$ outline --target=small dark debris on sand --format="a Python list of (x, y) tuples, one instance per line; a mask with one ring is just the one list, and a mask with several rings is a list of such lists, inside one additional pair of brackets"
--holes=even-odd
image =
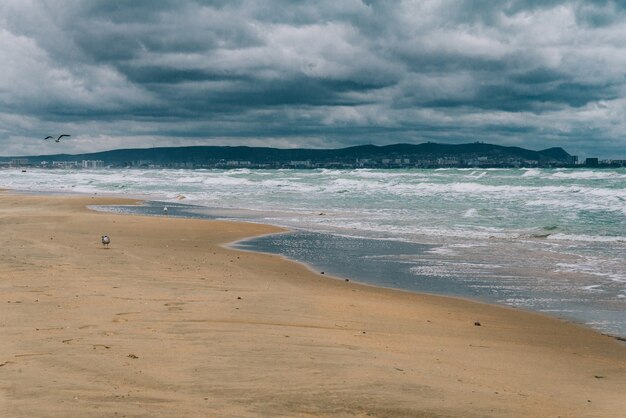
[(345, 282), (349, 282), (349, 279), (345, 279)]
[(95, 351), (98, 348), (110, 349), (112, 347), (102, 344), (93, 344), (92, 346)]
[(481, 326), (481, 323), (479, 321), (475, 321), (474, 324), (474, 326)]
[(139, 357), (137, 355), (133, 354), (130, 354), (126, 357), (133, 359), (138, 359)]
[(323, 275), (326, 273), (323, 271), (322, 271), (319, 273)]
[(605, 376), (599, 375), (595, 375), (594, 378), (598, 379), (602, 379), (606, 377)]

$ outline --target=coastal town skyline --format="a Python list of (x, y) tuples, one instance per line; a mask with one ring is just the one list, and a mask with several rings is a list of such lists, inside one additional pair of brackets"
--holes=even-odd
[(463, 144), (441, 144), (429, 142), (420, 144), (392, 144), (385, 146), (364, 145), (335, 149), (280, 148), (235, 146), (200, 146), (121, 149), (81, 154), (53, 154), (33, 156), (0, 157), (0, 168), (28, 167), (73, 169), (78, 168), (185, 168), (189, 169), (208, 168), (226, 169), (237, 168), (280, 169), (321, 169), (325, 168), (346, 169), (371, 168), (385, 169), (404, 168), (442, 168), (446, 167), (469, 168), (526, 168), (533, 167), (556, 168), (597, 167), (625, 167), (625, 159), (599, 159), (593, 156), (582, 160), (559, 147), (536, 151), (517, 147), (507, 147), (479, 142)]
[[(621, 158), (626, 145), (625, 97), (626, 7), (622, 2), (566, 0), (542, 2), (516, 0), (504, 3), (437, 0), (428, 2), (326, 1), (312, 3), (272, 2), (166, 1), (75, 1), (53, 2), (43, 0), (31, 2), (7, 1), (0, 4), (0, 53), (5, 64), (0, 86), (0, 147), (4, 156), (95, 152), (109, 149), (201, 145), (239, 145), (287, 148), (338, 148), (362, 144), (483, 142), (536, 149), (561, 147), (580, 157)], [(54, 132), (67, 132), (73, 136), (59, 143), (42, 139)]]

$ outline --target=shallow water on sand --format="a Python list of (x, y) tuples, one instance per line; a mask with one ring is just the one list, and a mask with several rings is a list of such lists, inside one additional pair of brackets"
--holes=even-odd
[[(265, 236), (238, 243), (235, 248), (279, 254), (291, 259), (304, 262), (325, 273), (379, 286), (444, 295), (464, 297), (546, 313), (582, 323), (612, 335), (626, 337), (626, 318), (623, 299), (619, 298), (623, 286), (608, 280), (601, 289), (597, 284), (589, 288), (586, 280), (575, 273), (559, 270), (558, 266), (563, 258), (539, 247), (531, 250), (504, 243), (500, 252), (492, 245), (487, 253), (482, 245), (460, 244), (438, 245), (355, 237), (304, 231), (296, 231), (291, 233)], [(456, 248), (462, 248), (464, 252), (455, 252)]]

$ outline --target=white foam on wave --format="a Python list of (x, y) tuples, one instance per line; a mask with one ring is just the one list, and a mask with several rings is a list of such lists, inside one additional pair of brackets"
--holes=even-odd
[(581, 199), (576, 200), (572, 198), (568, 199), (564, 198), (560, 199), (552, 197), (545, 197), (526, 201), (524, 205), (529, 207), (538, 206), (550, 208), (554, 210), (560, 210), (567, 209), (571, 211), (602, 211), (621, 212), (626, 214), (626, 203), (618, 199), (598, 200), (593, 200), (593, 199), (585, 201)]
[(203, 178), (199, 176), (195, 176), (193, 177), (181, 177), (176, 179), (176, 182), (179, 183), (201, 183), (203, 182)]
[(486, 247), (487, 245), (486, 243), (474, 242), (470, 243), (462, 243), (450, 244), (449, 247), (454, 248), (469, 248), (482, 247)]
[(584, 180), (607, 179), (626, 179), (626, 174), (618, 173), (614, 171), (594, 171), (590, 170), (582, 171), (577, 170), (575, 171), (558, 171), (553, 173), (551, 177), (561, 179), (577, 179)]
[[(577, 263), (566, 263), (562, 262), (556, 264), (557, 269), (555, 270), (558, 272), (581, 273), (590, 276), (600, 277), (611, 282), (626, 283), (626, 272), (620, 271), (623, 267), (619, 261), (609, 260), (598, 257), (587, 256), (584, 260)], [(602, 284), (595, 283), (587, 286), (602, 286)]]
[(536, 177), (541, 175), (542, 174), (540, 170), (536, 169), (525, 169), (525, 171), (523, 175), (522, 173), (522, 177)]
[(252, 173), (253, 172), (251, 169), (243, 168), (239, 168), (237, 169), (229, 170), (228, 173), (234, 175), (241, 175), (239, 174), (247, 175)]
[(337, 178), (324, 185), (323, 190), (331, 193), (360, 192), (365, 192), (370, 193), (381, 190), (381, 182), (375, 181), (363, 180), (347, 178)]
[(476, 217), (478, 213), (476, 209), (472, 208), (468, 209), (463, 215), (464, 218), (472, 218)]
[(336, 176), (344, 174), (345, 172), (341, 170), (325, 169), (321, 169), (317, 172), (320, 174), (328, 176)]
[(392, 171), (379, 169), (356, 169), (341, 174), (362, 178), (380, 178), (401, 177), (405, 177), (409, 178), (414, 177), (423, 177), (427, 175), (427, 174), (421, 171), (412, 171), (396, 170)]
[(412, 266), (408, 269), (413, 275), (422, 276), (439, 277), (443, 278), (454, 277), (481, 277), (492, 274), (493, 270), (501, 267), (494, 264), (482, 264), (465, 262), (447, 261), (437, 260), (430, 264)]
[(453, 256), (458, 254), (458, 252), (449, 247), (436, 247), (425, 251), (425, 253), (440, 255), (449, 256)]
[(238, 178), (229, 176), (225, 176), (221, 176), (209, 177), (204, 178), (202, 182), (204, 185), (233, 186), (249, 185), (254, 183), (249, 180), (245, 178)]
[(427, 196), (439, 195), (449, 193), (471, 196), (478, 198), (488, 195), (489, 199), (525, 199), (529, 196), (561, 196), (566, 197), (574, 195), (578, 196), (587, 196), (595, 198), (612, 198), (616, 201), (621, 201), (626, 198), (626, 189), (577, 186), (565, 186), (545, 185), (541, 186), (513, 185), (494, 185), (471, 182), (460, 182), (438, 183), (429, 182), (401, 183), (392, 182), (384, 183), (367, 182), (361, 185), (355, 181), (354, 186), (374, 190), (378, 189), (402, 195)]
[(587, 291), (598, 292), (602, 292), (605, 290), (601, 289), (602, 285), (599, 284), (596, 284), (592, 285), (582, 286), (581, 289)]
[(478, 179), (486, 176), (488, 172), (484, 171), (479, 172), (477, 171), (473, 171), (473, 172), (465, 176), (465, 177), (469, 178)]
[(597, 236), (582, 234), (575, 235), (575, 234), (554, 233), (554, 234), (549, 235), (549, 239), (555, 240), (568, 241), (596, 242), (619, 243), (626, 243), (626, 236)]

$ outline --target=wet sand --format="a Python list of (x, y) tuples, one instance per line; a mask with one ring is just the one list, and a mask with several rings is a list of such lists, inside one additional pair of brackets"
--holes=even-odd
[[(236, 251), (223, 246), (241, 238), (280, 231), (267, 225), (156, 217), (125, 216), (88, 211), (85, 205), (123, 203), (120, 199), (21, 195), (0, 192), (0, 231), (3, 239), (0, 268), (0, 417), (226, 416), (554, 416), (620, 417), (626, 409), (626, 346), (610, 337), (546, 316), (462, 300), (376, 288), (333, 279), (276, 256)], [(106, 232), (111, 238), (110, 249), (103, 248), (99, 237)]]

